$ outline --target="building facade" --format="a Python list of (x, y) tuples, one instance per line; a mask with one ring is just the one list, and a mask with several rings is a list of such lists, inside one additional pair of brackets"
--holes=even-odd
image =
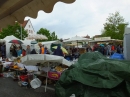
[(26, 29), (28, 36), (35, 34), (35, 31), (31, 22), (29, 18), (28, 20), (25, 20), (22, 25), (25, 31)]

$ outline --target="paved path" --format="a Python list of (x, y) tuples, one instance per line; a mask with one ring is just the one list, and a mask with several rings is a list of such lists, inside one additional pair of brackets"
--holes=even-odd
[(11, 78), (5, 78), (1, 77), (3, 78), (0, 77), (0, 97), (55, 97), (55, 93), (54, 90), (49, 89), (49, 90), (46, 91), (48, 92), (44, 92), (44, 87), (42, 87), (35, 89), (31, 89), (33, 88), (28, 89), (24, 87), (21, 87), (19, 86), (17, 81), (13, 81), (13, 79)]

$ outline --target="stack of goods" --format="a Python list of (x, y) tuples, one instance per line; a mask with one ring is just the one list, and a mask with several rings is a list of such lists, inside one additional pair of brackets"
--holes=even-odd
[(59, 79), (62, 73), (62, 72), (66, 69), (61, 66), (59, 66), (53, 67), (55, 66), (51, 67), (50, 71), (48, 72), (48, 76), (50, 79), (57, 80)]

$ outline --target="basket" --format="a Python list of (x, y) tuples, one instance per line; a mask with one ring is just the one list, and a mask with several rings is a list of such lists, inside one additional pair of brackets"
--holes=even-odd
[(3, 77), (10, 77), (10, 74), (8, 72), (4, 72), (3, 75)]

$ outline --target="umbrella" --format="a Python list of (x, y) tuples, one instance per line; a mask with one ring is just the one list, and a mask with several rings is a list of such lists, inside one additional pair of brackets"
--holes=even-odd
[(14, 40), (16, 39), (9, 41), (9, 43), (21, 44), (23, 44), (23, 42), (19, 40)]
[[(68, 54), (67, 50), (63, 47), (61, 45), (61, 49), (63, 52), (64, 53)], [(51, 48), (57, 49), (57, 46), (55, 46)]]
[(37, 34), (35, 35), (31, 35), (26, 38), (29, 39), (36, 39), (43, 40), (47, 40), (48, 38), (44, 35)]

